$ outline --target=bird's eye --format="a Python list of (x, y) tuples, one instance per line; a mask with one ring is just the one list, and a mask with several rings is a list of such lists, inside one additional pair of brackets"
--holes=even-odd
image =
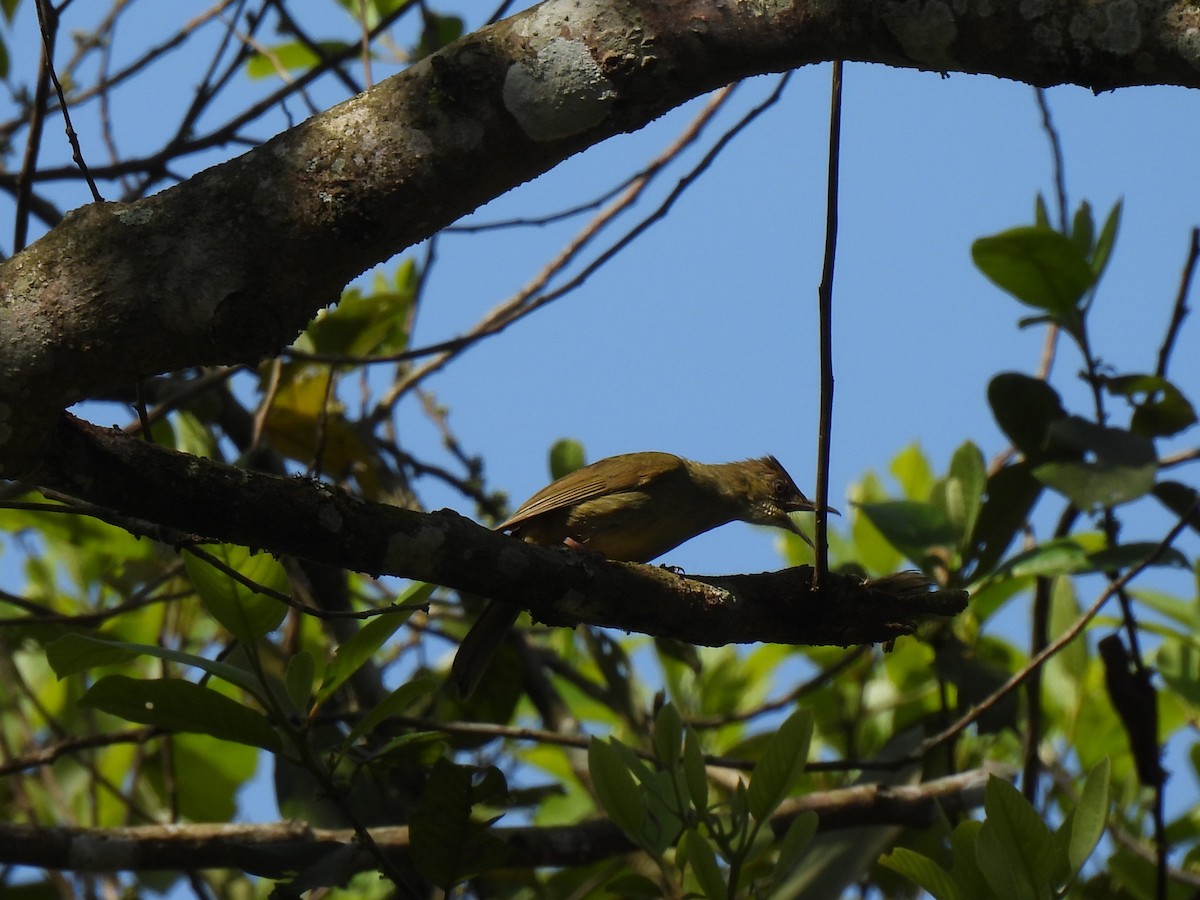
[(777, 498), (782, 498), (787, 496), (789, 492), (786, 483), (780, 479), (776, 479), (773, 483), (773, 496)]

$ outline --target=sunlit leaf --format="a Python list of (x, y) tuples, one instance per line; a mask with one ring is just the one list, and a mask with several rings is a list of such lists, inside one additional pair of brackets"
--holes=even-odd
[(355, 672), (382, 647), (385, 642), (406, 622), (418, 605), (426, 600), (433, 592), (436, 586), (424, 583), (416, 583), (400, 598), (403, 605), (413, 607), (405, 611), (391, 612), (372, 619), (335, 650), (334, 656), (327, 667), (316, 698), (318, 704), (323, 703)]
[(956, 530), (945, 512), (931, 504), (914, 501), (887, 501), (879, 503), (862, 504), (857, 507), (895, 548), (900, 550), (913, 562), (920, 564), (933, 548), (952, 547), (956, 545)]
[[(287, 612), (287, 606), (279, 600), (253, 590), (226, 572), (190, 553), (185, 553), (182, 559), (203, 606), (221, 625), (242, 642), (250, 645), (279, 626)], [(278, 561), (267, 553), (253, 553), (244, 547), (224, 544), (206, 547), (206, 552), (253, 583), (278, 592), (287, 592), (288, 584), (286, 574)]]
[(805, 767), (813, 729), (812, 716), (808, 710), (798, 709), (789, 716), (772, 736), (762, 757), (752, 771), (748, 788), (749, 813), (758, 821), (764, 821), (776, 808), (795, 786)]
[[(321, 61), (320, 57), (308, 44), (298, 41), (292, 41), (275, 45), (262, 51), (251, 54), (246, 63), (246, 74), (253, 79), (260, 79), (270, 77), (283, 77), (289, 72), (313, 68)], [(349, 45), (340, 41), (321, 41), (316, 44), (327, 58), (345, 51)]]
[(986, 819), (980, 831), (977, 846), (977, 858), (988, 883), (998, 896), (1008, 898), (1050, 898), (1051, 883), (1055, 867), (1054, 844), (1051, 832), (1037, 812), (1014, 786), (1003, 779), (992, 775), (985, 790), (985, 807)]
[(949, 873), (928, 857), (904, 847), (896, 847), (889, 853), (880, 858), (879, 863), (903, 875), (916, 885), (926, 891), (937, 900), (974, 900), (963, 893)]
[(645, 815), (645, 806), (636, 783), (620, 754), (612, 744), (593, 737), (589, 743), (588, 756), (588, 768), (597, 797), (609, 818), (632, 839), (636, 840), (642, 831)]
[(893, 457), (888, 469), (900, 485), (906, 500), (923, 501), (927, 499), (935, 479), (934, 473), (928, 458), (918, 444), (914, 442), (901, 450)]
[(1110, 761), (1106, 758), (1089, 773), (1072, 819), (1068, 855), (1072, 877), (1080, 871), (1103, 836), (1108, 819), (1109, 783), (1111, 768)]
[(994, 283), (1023, 303), (1043, 309), (1072, 332), (1077, 332), (1079, 317), (1078, 304), (1094, 283), (1095, 275), (1086, 257), (1069, 238), (1057, 231), (1037, 226), (1015, 228), (993, 236), (977, 239), (972, 246), (972, 257), (977, 267)]
[(549, 465), (552, 479), (558, 479), (579, 469), (586, 465), (586, 452), (582, 444), (574, 439), (562, 438), (555, 442), (552, 446), (549, 453)]

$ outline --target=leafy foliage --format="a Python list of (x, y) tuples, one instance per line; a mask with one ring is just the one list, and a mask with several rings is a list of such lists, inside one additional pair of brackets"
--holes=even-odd
[[(770, 646), (704, 648), (583, 629), (523, 627), (500, 652), (476, 695), (462, 700), (444, 689), (449, 652), (480, 600), (436, 586), (336, 570), (188, 535), (163, 535), (114, 513), (107, 522), (23, 487), (0, 507), (0, 530), (26, 541), (19, 595), (0, 597), (17, 611), (3, 625), (0, 725), (8, 756), (0, 785), (5, 820), (108, 828), (128, 823), (233, 821), (242, 794), (268, 766), (280, 815), (342, 832), (340, 847), (257, 869), (231, 851), (226, 872), (188, 873), (218, 896), (325, 889), (352, 897), (391, 889), (362, 863), (411, 888), (496, 896), (834, 896), (856, 884), (903, 896), (916, 886), (939, 898), (1144, 896), (1155, 876), (1146, 855), (1157, 824), (1186, 868), (1200, 861), (1196, 806), (1155, 823), (1162, 785), (1147, 775), (1164, 744), (1189, 745), (1179, 762), (1200, 771), (1200, 748), (1190, 730), (1200, 709), (1200, 603), (1145, 586), (1146, 569), (1197, 571), (1196, 559), (1160, 539), (1176, 522), (1200, 531), (1195, 488), (1166, 476), (1160, 441), (1193, 433), (1193, 402), (1159, 364), (1119, 371), (1096, 356), (1090, 319), (1121, 225), (1120, 203), (1098, 227), (1086, 202), (1062, 232), (1051, 227), (1040, 197), (1033, 222), (976, 240), (971, 255), (985, 278), (1034, 314), (1019, 325), (1053, 324), (1079, 349), (1092, 408), (1078, 408), (1060, 384), (1011, 370), (992, 377), (985, 397), (1008, 448), (965, 434), (943, 469), (914, 442), (851, 486), (845, 529), (830, 534), (832, 570), (878, 579), (914, 566), (941, 586), (970, 590), (970, 610), (883, 649)], [(421, 508), (423, 478), (473, 505), (481, 522), (502, 521), (507, 498), (489, 486), (483, 461), (465, 451), (432, 393), (420, 396), (422, 412), (459, 467), (452, 471), (410, 455), (395, 408), (413, 371), (411, 339), (425, 265), (406, 257), (317, 317), (282, 358), (240, 370), (235, 388), (210, 372), (175, 373), (143, 387), (155, 411), (147, 434), (165, 446), (279, 474), (323, 478), (370, 499)], [(402, 0), (337, 3), (365, 31), (412, 10), (421, 18), (408, 43), (377, 42), (369, 55), (418, 60), (462, 35), (462, 19)], [(236, 70), (255, 80), (288, 83), (354, 47), (284, 29), (239, 56)], [(551, 478), (584, 465), (585, 445), (566, 437), (549, 448)], [(1147, 506), (1168, 517), (1161, 533), (1127, 533), (1117, 516)], [(1037, 637), (1019, 647), (999, 623), (1028, 604)], [(404, 854), (381, 849), (374, 840), (390, 825), (410, 826)], [(791, 535), (782, 548), (789, 564), (809, 563), (812, 551)], [(136, 886), (169, 887), (177, 872)], [(1117, 602), (1101, 593), (1123, 578)]]

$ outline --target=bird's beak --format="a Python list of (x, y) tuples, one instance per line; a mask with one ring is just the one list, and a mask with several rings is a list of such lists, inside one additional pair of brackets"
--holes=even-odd
[[(783, 517), (786, 521), (786, 528), (799, 536), (811, 547), (815, 547), (812, 539), (792, 517), (791, 512), (815, 512), (816, 508), (814, 504), (806, 500), (802, 503), (789, 504)], [(831, 507), (826, 507), (827, 512), (840, 515), (839, 511)]]
[(815, 548), (813, 541), (809, 536), (792, 518), (790, 514), (785, 513), (784, 518), (786, 521), (786, 528), (803, 539), (809, 546)]
[[(813, 502), (806, 499), (787, 503), (784, 508), (786, 513), (797, 512), (805, 512), (816, 511), (817, 508)], [(826, 507), (826, 512), (838, 515), (841, 515), (840, 511), (832, 507)]]

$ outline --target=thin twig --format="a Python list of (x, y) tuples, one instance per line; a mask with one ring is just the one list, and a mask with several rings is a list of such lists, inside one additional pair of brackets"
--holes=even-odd
[(1060, 136), (1053, 122), (1045, 90), (1037, 86), (1035, 93), (1042, 120), (1042, 126), (1049, 140), (1053, 157), (1053, 169), (1056, 195), (1060, 222), (1058, 227), (1063, 234), (1068, 234), (1068, 204), (1065, 185), (1065, 165)]
[(1134, 578), (1159, 559), (1188, 525), (1190, 517), (1200, 508), (1200, 501), (1196, 501), (1179, 519), (1172, 529), (1146, 557), (1108, 585), (1098, 598), (1075, 622), (994, 692), (971, 709), (950, 727), (924, 741), (914, 754), (904, 760), (915, 761), (921, 759), (931, 751), (961, 734), (969, 726), (994, 707), (1028, 679), (1032, 673), (1080, 635), (1109, 599)]
[(37, 0), (36, 6), (43, 43), (45, 68), (55, 88), (60, 104), (60, 110), (64, 120), (66, 135), (72, 149), (73, 160), (82, 172), (95, 202), (103, 201), (83, 156), (78, 137), (72, 125), (63, 89), (55, 71), (53, 63), (53, 46), (57, 31), (57, 12), (48, 4), (48, 0)]
[(818, 430), (816, 504), (814, 544), (814, 570), (811, 587), (813, 591), (821, 591), (828, 575), (828, 546), (827, 517), (829, 486), (829, 469), (834, 383), (832, 356), (832, 299), (838, 223), (838, 194), (843, 62), (836, 59), (832, 65), (830, 122), (827, 179), (827, 195), (825, 241), (822, 275), (818, 292), (820, 379), (820, 405)]
[(1165, 378), (1171, 353), (1173, 349), (1182, 323), (1189, 311), (1187, 304), (1187, 297), (1200, 255), (1200, 227), (1191, 230), (1188, 256), (1183, 269), (1170, 323), (1164, 342), (1159, 352), (1156, 374), (1161, 378)]

